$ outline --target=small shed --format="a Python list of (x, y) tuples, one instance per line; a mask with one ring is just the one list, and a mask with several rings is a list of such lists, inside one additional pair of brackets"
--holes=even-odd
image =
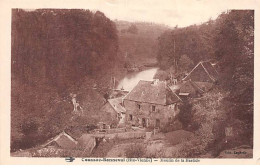
[(198, 63), (185, 78), (182, 79), (185, 81), (192, 79), (190, 80), (197, 82), (216, 82), (218, 79), (218, 73), (215, 69), (211, 64), (209, 61), (202, 61)]
[(201, 90), (206, 91), (208, 91), (214, 86), (212, 85), (218, 81), (218, 76), (219, 76), (217, 71), (216, 70), (209, 61), (201, 61), (194, 67), (186, 77), (181, 80), (186, 81), (190, 80), (194, 82)]
[(179, 96), (183, 97), (184, 96), (194, 97), (198, 97), (205, 92), (195, 83), (190, 80), (187, 81), (183, 81), (185, 82), (181, 85), (180, 89)]
[(74, 149), (76, 146), (78, 142), (73, 138), (65, 132), (64, 131), (62, 132), (53, 138), (51, 139), (46, 143), (41, 146), (43, 147), (55, 147), (65, 149)]
[(103, 105), (100, 111), (101, 111), (102, 119), (101, 117), (101, 122), (113, 126), (111, 127), (116, 126), (120, 123), (120, 124), (124, 123), (125, 113), (126, 111), (124, 107), (123, 106), (122, 102), (123, 102), (122, 98), (115, 98), (113, 99), (108, 99), (107, 103)]

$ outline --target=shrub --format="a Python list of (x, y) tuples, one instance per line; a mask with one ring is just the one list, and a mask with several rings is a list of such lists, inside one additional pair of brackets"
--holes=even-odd
[(197, 157), (202, 154), (205, 153), (204, 146), (203, 146), (198, 138), (194, 138), (193, 140), (187, 141), (180, 144), (178, 146), (176, 151), (173, 151), (172, 156), (172, 157), (179, 158), (192, 158)]
[(169, 143), (170, 141), (171, 145), (176, 145), (190, 140), (193, 139), (194, 135), (193, 133), (188, 131), (182, 130), (176, 130), (178, 131), (169, 132), (165, 134), (165, 136)]
[(145, 149), (143, 145), (141, 144), (131, 144), (126, 150), (126, 157), (129, 158), (139, 158), (143, 157), (145, 153)]
[(180, 110), (179, 119), (182, 123), (184, 128), (187, 128), (190, 123), (191, 123), (192, 113), (192, 104), (190, 104), (190, 103), (186, 101), (185, 103), (180, 106)]
[(178, 130), (182, 129), (182, 127), (183, 127), (181, 122), (179, 120), (176, 120), (169, 122), (164, 126), (161, 128), (161, 132), (165, 133)]

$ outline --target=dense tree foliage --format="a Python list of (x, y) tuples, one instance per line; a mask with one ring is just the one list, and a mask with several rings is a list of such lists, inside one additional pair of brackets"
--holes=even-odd
[(191, 123), (192, 113), (192, 104), (191, 104), (187, 101), (186, 101), (180, 106), (180, 110), (181, 112), (178, 117), (179, 117), (180, 122), (182, 122), (184, 130), (185, 129), (190, 125), (193, 123)]
[(92, 13), (87, 10), (37, 10), (32, 12), (28, 12), (21, 10), (13, 10), (12, 33), (12, 71), (15, 77), (20, 79), (24, 83), (35, 85), (45, 82), (62, 90), (72, 84), (76, 83), (81, 79), (83, 75), (91, 75), (98, 71), (100, 71), (113, 63), (116, 58), (118, 46), (116, 28), (113, 22), (106, 18), (104, 14), (100, 12)]
[(77, 9), (65, 10), (42, 9), (31, 11), (26, 11), (18, 9), (14, 9), (12, 13), (12, 95), (12, 109), (11, 113), (12, 121), (12, 150), (30, 147), (39, 143), (56, 134), (70, 124), (74, 124), (72, 111), (73, 107), (69, 93), (77, 93), (77, 99), (82, 107), (87, 116), (85, 121), (76, 124), (85, 124), (90, 123), (90, 113), (95, 113), (103, 102), (102, 96), (92, 89), (93, 85), (97, 83), (104, 86), (108, 87), (109, 80), (116, 69), (119, 59), (117, 55), (118, 45), (118, 41), (117, 32), (115, 24), (102, 13), (98, 11), (94, 13), (88, 10), (75, 10)]
[(252, 146), (253, 142), (253, 119), (254, 75), (254, 11), (244, 10), (246, 11), (230, 11), (229, 13), (220, 15), (220, 16), (216, 23), (216, 29), (215, 44), (216, 50), (215, 54), (216, 58), (219, 62), (220, 80), (220, 87), (229, 92), (229, 94), (226, 98), (225, 108), (228, 112), (228, 120), (229, 126), (233, 127), (236, 135), (233, 144), (244, 144), (246, 143)]
[(199, 26), (194, 25), (184, 28), (176, 28), (171, 31), (167, 31), (159, 37), (159, 47), (157, 59), (161, 68), (166, 69), (172, 66), (174, 66), (177, 71), (181, 66), (179, 65), (180, 59), (183, 55), (185, 55), (190, 58), (191, 62), (197, 63), (204, 59), (212, 58), (214, 51), (212, 44), (212, 39), (213, 21), (209, 21)]

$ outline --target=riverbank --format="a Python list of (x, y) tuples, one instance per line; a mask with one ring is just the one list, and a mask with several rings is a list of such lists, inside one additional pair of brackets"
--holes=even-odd
[(158, 63), (157, 62), (153, 62), (151, 63), (145, 63), (141, 65), (137, 65), (126, 67), (127, 72), (138, 72), (143, 71), (148, 69), (153, 68), (158, 66)]

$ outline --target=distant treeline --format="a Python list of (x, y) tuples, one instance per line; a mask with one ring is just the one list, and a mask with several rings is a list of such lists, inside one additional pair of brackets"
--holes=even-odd
[(154, 64), (157, 62), (156, 59), (158, 47), (158, 37), (165, 31), (169, 29), (169, 27), (162, 25), (152, 23), (142, 22), (135, 22), (119, 21), (115, 21), (116, 26), (118, 31), (119, 44), (119, 48), (118, 53), (121, 57), (121, 58), (125, 58), (125, 62), (126, 66), (143, 66), (147, 64)]

